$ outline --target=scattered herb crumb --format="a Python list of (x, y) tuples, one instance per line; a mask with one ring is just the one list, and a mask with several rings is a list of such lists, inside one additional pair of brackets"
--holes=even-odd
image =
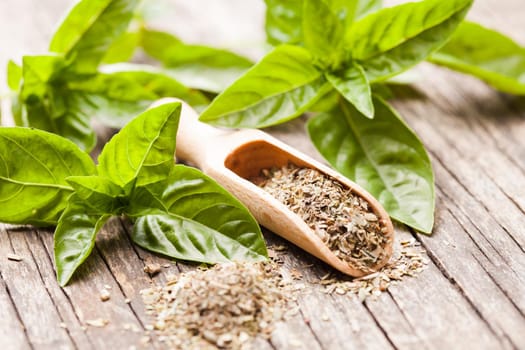
[(90, 320), (86, 320), (85, 322), (86, 324), (93, 327), (105, 327), (109, 322), (109, 320), (100, 318), (97, 319)]
[(252, 181), (288, 207), (310, 226), (315, 233), (330, 249), (338, 258), (348, 263), (351, 267), (372, 273), (376, 265), (382, 261), (385, 256), (385, 248), (389, 239), (385, 234), (388, 230), (370, 207), (368, 202), (345, 187), (338, 181), (314, 169), (297, 167), (291, 163), (280, 168), (263, 169), (259, 177), (253, 178)]
[(161, 271), (161, 265), (157, 263), (147, 263), (144, 268), (144, 272), (145, 272), (151, 276), (153, 276), (157, 274)]
[(263, 263), (247, 264), (233, 263), (216, 266), (207, 270), (199, 269), (180, 275), (177, 280), (162, 286), (141, 291), (147, 312), (155, 319), (146, 329), (155, 332), (159, 340), (171, 348), (184, 349), (211, 349), (220, 348), (237, 349), (245, 347), (255, 335), (269, 337), (276, 322), (292, 314), (295, 309), (288, 304), (293, 300), (294, 289), (290, 281), (284, 279), (278, 266), (272, 263)]
[(412, 237), (408, 239), (398, 240), (394, 241), (394, 252), (392, 257), (388, 263), (378, 271), (372, 274), (359, 278), (350, 278), (339, 274), (329, 273), (316, 282), (324, 286), (324, 292), (328, 294), (351, 295), (357, 295), (360, 300), (363, 301), (370, 296), (377, 297), (391, 286), (397, 283), (406, 277), (414, 277), (425, 269), (429, 261), (424, 250), (419, 242)]
[(105, 288), (101, 290), (99, 296), (101, 301), (104, 302), (109, 300), (111, 296), (111, 295), (108, 289)]
[(9, 260), (18, 262), (23, 260), (23, 257), (20, 256), (16, 254), (10, 253), (8, 254), (7, 255), (7, 259)]

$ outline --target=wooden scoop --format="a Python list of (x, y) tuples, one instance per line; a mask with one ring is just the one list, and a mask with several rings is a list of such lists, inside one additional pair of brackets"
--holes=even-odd
[(387, 230), (385, 234), (388, 238), (384, 251), (384, 257), (372, 267), (375, 271), (385, 265), (391, 256), (394, 232), (392, 223), (388, 215), (376, 199), (359, 186), (336, 172), (265, 133), (258, 130), (248, 129), (239, 131), (221, 130), (200, 122), (196, 113), (190, 106), (183, 104), (177, 139), (176, 157), (198, 167), (205, 173), (214, 179), (242, 202), (251, 212), (260, 224), (317, 257), (343, 273), (357, 277), (365, 275), (373, 271), (363, 271), (350, 266), (335, 255), (303, 220), (286, 206), (249, 180), (259, 175), (262, 169), (284, 166), (291, 163), (297, 166), (315, 169), (335, 179), (368, 202), (370, 207)]

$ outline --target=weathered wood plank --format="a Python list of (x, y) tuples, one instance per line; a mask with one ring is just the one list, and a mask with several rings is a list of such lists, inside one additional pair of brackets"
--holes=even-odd
[[(25, 229), (20, 230), (12, 229), (8, 230), (0, 229), (0, 270), (11, 297), (16, 306), (17, 311), (28, 338), (32, 347), (44, 349), (69, 349), (74, 347), (74, 343), (65, 329), (60, 326), (63, 321), (58, 312), (55, 304), (42, 281), (42, 277), (30, 250), (23, 236), (34, 234), (34, 231)], [(21, 261), (8, 260), (7, 255), (12, 253), (22, 257)]]
[[(0, 321), (1, 319), (0, 328), (0, 347), (7, 350), (30, 349), (30, 344), (24, 331), (24, 326), (18, 315), (17, 311), (7, 286), (2, 276), (0, 276)], [(6, 259), (2, 255), (1, 259)]]
[[(368, 300), (364, 305), (351, 296), (324, 295), (318, 286), (307, 285), (307, 290), (298, 297), (300, 313), (286, 322), (280, 323), (269, 341), (257, 339), (256, 348), (268, 349), (427, 348), (523, 348), (525, 325), (525, 176), (525, 100), (498, 94), (473, 78), (426, 65), (422, 69), (424, 80), (414, 86), (421, 90), (419, 96), (403, 95), (395, 104), (421, 137), (432, 154), (438, 186), (438, 207), (435, 231), (433, 237), (419, 236), (434, 261), (417, 279), (407, 279), (374, 301)], [(140, 344), (144, 326), (148, 323), (138, 291), (154, 283), (164, 283), (168, 275), (190, 270), (194, 265), (172, 264), (152, 279), (141, 270), (147, 262), (167, 263), (168, 260), (132, 246), (126, 232), (130, 227), (113, 220), (103, 231), (93, 255), (70, 286), (62, 289), (56, 284), (52, 262), (52, 238), (50, 232), (30, 229), (0, 231), (0, 346), (7, 349), (46, 348), (53, 344), (67, 348), (126, 348)], [(196, 2), (171, 1), (158, 20), (159, 27), (173, 30), (187, 40), (227, 46), (245, 45), (239, 49), (255, 58), (260, 54), (262, 1), (237, 0), (225, 6), (200, 0)], [(0, 1), (0, 15), (2, 26), (13, 28), (0, 36), (0, 56), (1, 67), (9, 56), (16, 58), (23, 52), (43, 52), (56, 21), (73, 0), (35, 1)], [(500, 29), (525, 43), (521, 1), (477, 0), (470, 17)], [(292, 247), (286, 252), (285, 269), (295, 268), (303, 273), (305, 281), (315, 281), (329, 270), (325, 265)], [(302, 120), (268, 130), (276, 136), (312, 155), (319, 157), (306, 137)], [(106, 317), (111, 322), (104, 328), (85, 327), (85, 320)], [(99, 301), (98, 294), (105, 284), (111, 285), (111, 300), (105, 303)], [(13, 249), (25, 257), (23, 262), (6, 261), (4, 255)], [(225, 25), (223, 15), (233, 15), (237, 19)], [(124, 325), (134, 326), (139, 332), (124, 331)], [(146, 346), (162, 348), (162, 344), (150, 343)], [(67, 324), (67, 330), (58, 327), (61, 321)], [(280, 240), (266, 234), (272, 243)]]
[[(117, 349), (126, 348), (133, 344), (139, 344), (143, 334), (141, 325), (136, 316), (125, 301), (125, 297), (104, 261), (96, 249), (77, 272), (68, 286), (63, 289), (74, 308), (77, 316), (84, 327), (91, 342), (96, 349), (103, 348), (112, 348)], [(53, 249), (52, 236), (42, 236), (47, 251), (52, 255)], [(101, 290), (109, 287), (111, 297), (109, 301), (103, 302), (99, 298)], [(103, 319), (109, 322), (103, 327), (89, 326), (88, 321)]]
[[(315, 258), (282, 241), (281, 244), (290, 246), (286, 255), (281, 256), (288, 274), (293, 270), (299, 271), (303, 276), (305, 288), (298, 296), (298, 304), (305, 322), (323, 349), (372, 348), (388, 349), (392, 347), (380, 328), (364, 306), (357, 300), (356, 296), (348, 296), (328, 295), (323, 292), (321, 286), (317, 284), (323, 276), (330, 272), (330, 268)], [(366, 329), (366, 332), (361, 332), (360, 329)], [(370, 342), (371, 337), (374, 341)]]
[[(53, 234), (51, 230), (38, 230), (31, 234), (25, 235), (25, 239), (37, 266), (44, 284), (49, 294), (53, 300), (58, 312), (67, 331), (78, 349), (93, 349), (94, 345), (86, 334), (84, 326), (76, 313), (71, 301), (58, 284), (56, 280), (53, 262), (53, 257), (49, 255), (42, 241), (41, 236), (50, 236)], [(39, 327), (47, 328), (50, 332), (48, 325), (43, 324)]]
[[(525, 224), (522, 213), (515, 203), (505, 195), (486, 173), (491, 169), (481, 169), (477, 161), (483, 156), (476, 156), (469, 148), (476, 151), (480, 155), (485, 153), (486, 143), (472, 135), (474, 131), (466, 123), (463, 119), (469, 117), (453, 118), (441, 115), (438, 122), (434, 120), (434, 105), (423, 104), (417, 101), (411, 101), (409, 117), (411, 123), (417, 131), (427, 141), (427, 147), (435, 157), (434, 166), (437, 176), (437, 185), (447, 197), (442, 203), (449, 206), (453, 204), (453, 210), (460, 211), (478, 230), (472, 233), (475, 241), (493, 247), (503, 259), (500, 269), (513, 271), (514, 278), (511, 283), (508, 292), (513, 294), (518, 304), (523, 305), (523, 282), (525, 275), (525, 258), (522, 242), (523, 232), (520, 228)], [(495, 159), (492, 167), (501, 169), (509, 165), (505, 160)], [(446, 138), (447, 133), (454, 135), (457, 142)], [(465, 145), (460, 141), (461, 135), (469, 141)], [(486, 255), (492, 255), (495, 251), (486, 251)], [(432, 240), (439, 236), (435, 233)], [(424, 119), (420, 116), (430, 116)], [(523, 180), (515, 179), (518, 183)], [(523, 306), (519, 307), (523, 313)], [(436, 225), (436, 231), (440, 229)]]

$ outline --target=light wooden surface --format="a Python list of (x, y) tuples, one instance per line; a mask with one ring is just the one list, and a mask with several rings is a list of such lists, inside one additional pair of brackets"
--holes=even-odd
[[(524, 349), (525, 343), (525, 99), (499, 94), (475, 79), (425, 64), (420, 67), (421, 80), (411, 88), (400, 88), (394, 104), (422, 139), (430, 153), (436, 175), (438, 202), (433, 236), (414, 235), (429, 252), (431, 264), (420, 276), (392, 287), (377, 300), (360, 303), (355, 297), (323, 294), (319, 286), (308, 284), (308, 293), (302, 293), (298, 300), (301, 312), (289, 321), (280, 324), (269, 341), (257, 339), (257, 349), (303, 349)], [(108, 224), (99, 238), (93, 255), (67, 288), (59, 288), (55, 280), (52, 259), (52, 231), (0, 226), (0, 348), (5, 349), (125, 349), (139, 347), (144, 327), (148, 322), (138, 291), (155, 283), (162, 283), (168, 275), (193, 268), (183, 264), (173, 264), (153, 279), (141, 270), (150, 261), (165, 263), (169, 261), (130, 245), (128, 224), (115, 219)], [(159, 1), (164, 7), (155, 20), (163, 29), (171, 29), (185, 38), (220, 45), (240, 44), (239, 49), (255, 57), (260, 54), (262, 1), (235, 0)], [(0, 63), (2, 68), (8, 58), (16, 58), (25, 53), (43, 52), (56, 23), (72, 0), (1, 0), (0, 8)], [(525, 5), (522, 0), (477, 0), (469, 17), (501, 30), (525, 45)], [(327, 273), (331, 268), (292, 246), (285, 257), (285, 268), (295, 268), (302, 272), (306, 281), (313, 281)], [(282, 127), (270, 129), (272, 134), (312, 156), (319, 157), (306, 138), (302, 119)], [(105, 284), (111, 286), (111, 300), (102, 303), (97, 296)], [(99, 318), (109, 319), (109, 324), (102, 328), (88, 326), (85, 321)], [(8, 253), (15, 253), (25, 258), (20, 263), (6, 259)], [(275, 235), (265, 232), (268, 241), (284, 244)], [(412, 235), (405, 227), (396, 227), (398, 235)], [(147, 348), (162, 348), (162, 344), (154, 340)], [(0, 77), (4, 80), (3, 68)]]

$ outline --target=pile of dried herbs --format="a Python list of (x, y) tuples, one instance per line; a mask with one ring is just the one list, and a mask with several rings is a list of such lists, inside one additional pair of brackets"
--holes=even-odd
[(288, 207), (310, 226), (313, 230), (338, 258), (346, 262), (353, 268), (373, 272), (375, 267), (384, 257), (384, 249), (389, 239), (385, 234), (387, 229), (382, 223), (370, 207), (367, 201), (353, 193), (336, 180), (314, 169), (308, 168), (299, 168), (291, 163), (281, 168), (263, 169), (259, 177), (251, 180)]
[(394, 244), (394, 250), (393, 255), (387, 264), (378, 271), (369, 275), (363, 277), (357, 278), (344, 277), (339, 274), (329, 273), (316, 282), (324, 287), (324, 292), (328, 294), (351, 295), (357, 295), (362, 302), (370, 296), (377, 297), (391, 286), (396, 284), (407, 277), (414, 277), (425, 269), (429, 262), (425, 250), (421, 247), (421, 243), (412, 237), (411, 238), (396, 240)]
[(150, 328), (154, 330), (159, 340), (171, 348), (182, 349), (207, 349), (226, 348), (238, 349), (247, 347), (254, 336), (270, 337), (274, 324), (290, 313), (288, 302), (293, 299), (293, 286), (282, 277), (276, 264), (266, 263), (242, 264), (237, 263), (219, 265), (207, 270), (200, 269), (183, 274), (172, 280), (162, 287), (156, 287), (141, 291), (148, 312), (154, 319), (154, 323)]

